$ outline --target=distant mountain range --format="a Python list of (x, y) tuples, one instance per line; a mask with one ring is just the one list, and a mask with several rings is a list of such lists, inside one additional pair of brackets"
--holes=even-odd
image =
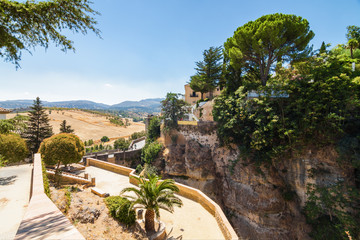
[[(148, 113), (155, 112), (160, 112), (161, 106), (161, 102), (164, 98), (155, 98), (151, 99), (146, 99), (138, 101), (125, 101), (118, 104), (110, 105), (84, 100), (65, 101), (55, 102), (42, 101), (43, 106), (48, 107), (75, 108), (82, 109), (107, 110), (122, 110), (133, 111), (150, 112)], [(10, 109), (14, 109), (27, 108), (33, 105), (33, 100), (9, 100), (5, 101), (0, 101), (0, 107)]]

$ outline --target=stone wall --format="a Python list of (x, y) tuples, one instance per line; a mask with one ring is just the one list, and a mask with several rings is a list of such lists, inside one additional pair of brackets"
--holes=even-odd
[(108, 153), (102, 154), (98, 154), (96, 153), (92, 155), (88, 155), (83, 157), (83, 159), (85, 162), (87, 158), (91, 158), (98, 159), (103, 161), (110, 162), (129, 167), (136, 168), (137, 165), (141, 163), (141, 155), (142, 149), (134, 149), (136, 150), (132, 150), (121, 152), (117, 152), (109, 154)]
[(37, 153), (34, 158), (34, 162), (31, 197), (27, 210), (15, 237), (16, 240), (25, 239), (76, 239), (83, 240), (85, 239), (47, 196), (44, 192), (43, 178), (40, 153)]
[[(327, 149), (307, 151), (300, 156), (283, 159), (273, 164), (258, 166), (254, 163), (242, 158), (241, 154), (235, 146), (231, 148), (220, 146), (216, 131), (216, 123), (210, 122), (199, 122), (197, 126), (185, 125), (180, 125), (178, 131), (170, 133), (178, 136), (176, 142), (169, 140), (171, 136), (163, 136), (166, 146), (164, 157), (164, 166), (161, 170), (161, 174), (182, 183), (199, 189), (221, 206), (239, 237), (246, 239), (311, 239), (308, 235), (311, 229), (307, 224), (302, 211), (306, 198), (306, 187), (308, 183), (314, 183), (333, 182), (340, 178), (345, 178), (350, 174), (338, 166), (334, 149)], [(324, 169), (322, 176), (311, 176), (309, 172), (310, 169)], [(289, 193), (293, 194), (293, 199), (287, 199), (283, 196)]]

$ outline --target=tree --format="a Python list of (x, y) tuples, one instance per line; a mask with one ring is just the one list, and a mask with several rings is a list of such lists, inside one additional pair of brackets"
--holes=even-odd
[(7, 120), (0, 120), (0, 134), (7, 134), (13, 131), (14, 129), (15, 131), (15, 126), (10, 122)]
[(323, 41), (319, 50), (320, 55), (322, 53), (326, 53), (326, 50), (327, 46), (324, 41)]
[(90, 7), (90, 0), (54, 0), (37, 2), (33, 1), (20, 2), (7, 0), (1, 0), (0, 5), (0, 55), (6, 61), (14, 62), (18, 67), (22, 51), (29, 51), (36, 46), (47, 48), (52, 41), (56, 46), (60, 46), (62, 51), (75, 50), (73, 42), (61, 33), (63, 30), (68, 29), (74, 32), (80, 32), (85, 35), (89, 29), (100, 37), (100, 31), (95, 26), (97, 23), (92, 16), (99, 14)]
[(259, 73), (262, 85), (265, 86), (271, 69), (276, 63), (284, 60), (293, 61), (307, 54), (309, 50), (307, 46), (310, 40), (314, 37), (314, 33), (310, 30), (308, 21), (298, 16), (277, 13), (275, 14), (265, 15), (254, 21), (250, 21), (236, 30), (233, 37), (230, 37), (224, 45), (226, 54), (231, 58), (234, 56), (242, 62), (238, 65), (245, 65), (249, 69), (256, 69)]
[(101, 139), (101, 142), (106, 142), (110, 141), (109, 137), (105, 136), (104, 135)]
[(187, 104), (184, 100), (178, 98), (183, 95), (175, 93), (167, 93), (165, 100), (161, 101), (162, 107), (163, 117), (165, 120), (165, 127), (169, 129), (177, 128), (178, 124), (177, 121), (183, 118), (184, 117), (187, 110), (186, 108)]
[(43, 161), (48, 165), (57, 165), (57, 170), (61, 164), (65, 165), (72, 163), (78, 163), (82, 158), (85, 152), (84, 144), (76, 135), (68, 133), (60, 133), (44, 140), (41, 144), (39, 151), (41, 153)]
[(73, 128), (72, 130), (70, 125), (66, 125), (66, 120), (62, 120), (64, 121), (60, 124), (60, 133), (72, 133), (74, 132)]
[(348, 48), (350, 48), (351, 58), (354, 58), (353, 54), (353, 50), (357, 48), (358, 46), (359, 48), (359, 42), (355, 39), (350, 39), (348, 42)]
[(29, 149), (32, 153), (36, 153), (38, 150), (41, 142), (45, 139), (53, 135), (52, 127), (49, 124), (49, 120), (48, 116), (45, 111), (45, 110), (42, 106), (42, 105), (40, 100), (38, 96), (34, 102), (33, 106), (29, 107), (33, 110), (30, 110), (28, 116), (29, 116), (28, 127), (25, 133), (25, 137), (27, 140), (27, 142)]
[(175, 196), (174, 192), (178, 192), (179, 190), (172, 179), (167, 179), (160, 182), (160, 177), (153, 175), (149, 175), (147, 180), (143, 177), (134, 177), (139, 183), (138, 188), (131, 187), (123, 189), (120, 195), (122, 195), (127, 192), (131, 192), (135, 193), (136, 197), (130, 196), (124, 196), (132, 200), (131, 202), (130, 209), (135, 208), (143, 208), (146, 210), (145, 215), (145, 228), (147, 232), (151, 232), (155, 231), (155, 226), (154, 222), (155, 214), (158, 219), (160, 216), (160, 209), (163, 209), (172, 213), (174, 210), (174, 206), (182, 207), (182, 200)]
[(6, 162), (11, 163), (15, 163), (24, 160), (28, 153), (28, 150), (25, 141), (17, 134), (9, 133), (11, 134), (0, 134), (0, 156), (2, 156)]
[(360, 27), (352, 25), (351, 26), (347, 26), (347, 31), (346, 36), (348, 40), (353, 39), (358, 40), (356, 41), (360, 42)]
[(198, 72), (193, 76), (191, 76), (190, 86), (194, 91), (201, 92), (201, 99), (203, 99), (203, 94), (209, 92), (212, 98), (212, 92), (218, 85), (222, 75), (222, 62), (221, 64), (222, 56), (222, 47), (211, 47), (203, 52), (203, 57), (204, 57), (203, 61), (196, 62), (196, 66), (195, 70)]
[(142, 156), (141, 154), (142, 161), (148, 164), (150, 164), (156, 159), (163, 148), (163, 145), (160, 143), (156, 141), (155, 141), (147, 144), (146, 144), (142, 150)]
[(117, 139), (114, 143), (114, 149), (119, 149), (123, 151), (127, 150), (129, 148), (130, 142), (124, 139), (124, 138), (121, 138)]
[(154, 141), (158, 138), (160, 137), (160, 121), (159, 117), (153, 116), (150, 120), (147, 132), (147, 141), (150, 142)]

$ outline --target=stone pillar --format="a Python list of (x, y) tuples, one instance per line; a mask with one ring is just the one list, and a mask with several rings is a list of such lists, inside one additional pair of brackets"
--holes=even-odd
[(93, 186), (95, 186), (95, 177), (91, 178), (92, 187)]

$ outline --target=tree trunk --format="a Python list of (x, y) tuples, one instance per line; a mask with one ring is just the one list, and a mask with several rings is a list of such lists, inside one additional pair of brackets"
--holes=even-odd
[(147, 209), (145, 215), (145, 228), (146, 232), (154, 232), (155, 230), (155, 221), (154, 223), (155, 214), (154, 210)]
[(352, 60), (353, 58), (353, 49), (354, 48), (350, 47), (351, 55)]

